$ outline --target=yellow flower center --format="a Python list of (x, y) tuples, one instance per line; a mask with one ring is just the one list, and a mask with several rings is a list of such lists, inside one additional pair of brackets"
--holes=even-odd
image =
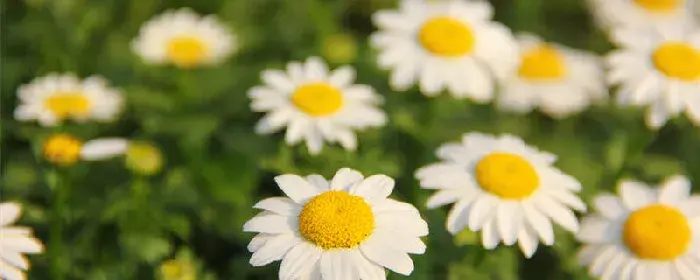
[(362, 197), (354, 196), (342, 191), (328, 191), (317, 196), (308, 201), (301, 212), (299, 218), (299, 228), (301, 235), (309, 241), (326, 250), (334, 249), (353, 248), (357, 246), (368, 237), (374, 231), (374, 216), (370, 206), (366, 203)]
[(539, 178), (536, 171), (532, 165), (520, 156), (514, 154), (502, 153), (494, 153), (485, 157), (479, 161), (475, 168), (477, 181), (483, 190), (491, 193), (503, 199), (509, 199), (518, 200), (523, 199), (531, 195), (539, 186)]
[(186, 68), (194, 66), (202, 62), (202, 60), (207, 56), (207, 47), (199, 38), (191, 36), (181, 36), (171, 39), (167, 46), (167, 54), (170, 61), (180, 67)]
[(163, 279), (166, 280), (194, 280), (194, 272), (192, 267), (189, 263), (178, 260), (169, 260), (162, 263), (160, 267), (160, 271)]
[(564, 77), (566, 73), (566, 64), (563, 56), (555, 47), (545, 44), (533, 48), (522, 55), (521, 64), (518, 72), (520, 77), (532, 80), (547, 80), (558, 79)]
[(82, 142), (73, 136), (66, 134), (56, 134), (49, 137), (43, 144), (43, 155), (46, 160), (52, 163), (60, 165), (71, 165), (78, 161), (80, 155), (80, 151), (82, 147)]
[(634, 0), (635, 3), (640, 6), (644, 9), (650, 12), (655, 13), (665, 13), (670, 12), (678, 8), (681, 2), (680, 0)]
[(163, 162), (163, 158), (159, 149), (154, 146), (148, 144), (135, 142), (130, 142), (126, 155), (126, 164), (127, 168), (139, 174), (146, 175), (152, 175), (158, 172), (162, 168)]
[(623, 241), (630, 251), (642, 259), (659, 260), (672, 260), (685, 253), (691, 241), (691, 229), (688, 221), (682, 213), (674, 208), (658, 204), (639, 209), (628, 216), (623, 229)]
[(88, 115), (91, 105), (91, 101), (81, 92), (58, 92), (49, 97), (45, 101), (44, 106), (54, 114), (59, 119), (65, 119), (69, 117), (76, 117)]
[(700, 78), (700, 52), (690, 45), (682, 42), (671, 42), (663, 44), (656, 49), (652, 55), (652, 59), (653, 63), (658, 70), (666, 75), (666, 76), (686, 81), (692, 81)]
[(324, 116), (332, 114), (338, 111), (343, 106), (343, 100), (341, 92), (334, 87), (326, 83), (311, 83), (298, 87), (291, 98), (294, 105), (302, 111), (312, 116)]
[(475, 38), (469, 26), (457, 20), (450, 17), (436, 17), (424, 23), (418, 34), (418, 40), (425, 49), (438, 56), (451, 57), (464, 55), (473, 51), (475, 44)]

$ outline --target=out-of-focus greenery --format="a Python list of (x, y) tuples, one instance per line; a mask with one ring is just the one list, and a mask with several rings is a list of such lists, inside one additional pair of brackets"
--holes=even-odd
[[(481, 249), (478, 234), (466, 232), (452, 238), (443, 227), (448, 208), (427, 211), (423, 205), (430, 192), (419, 188), (412, 175), (415, 169), (435, 160), (434, 151), (441, 143), (458, 140), (463, 132), (514, 133), (533, 145), (559, 155), (557, 166), (581, 181), (586, 202), (595, 194), (612, 190), (621, 177), (655, 182), (673, 173), (686, 173), (695, 182), (700, 171), (700, 133), (681, 117), (655, 133), (644, 127), (641, 109), (624, 109), (606, 105), (558, 122), (536, 113), (524, 117), (500, 113), (490, 105), (477, 105), (445, 95), (427, 99), (415, 89), (408, 92), (392, 92), (387, 85), (387, 73), (376, 69), (375, 52), (367, 46), (367, 37), (373, 30), (369, 15), (377, 9), (395, 7), (393, 0), (131, 0), (2, 0), (2, 104), (2, 201), (20, 201), (25, 209), (21, 224), (31, 226), (48, 247), (44, 255), (32, 255), (29, 279), (54, 279), (50, 267), (58, 267), (67, 279), (152, 279), (193, 269), (199, 279), (276, 279), (278, 264), (260, 268), (250, 267), (246, 245), (252, 235), (241, 231), (243, 223), (257, 213), (251, 206), (264, 197), (282, 195), (271, 178), (282, 173), (319, 173), (329, 178), (339, 167), (352, 167), (366, 174), (383, 173), (398, 179), (394, 197), (416, 204), (430, 224), (427, 254), (413, 257), (416, 269), (409, 279), (539, 279), (591, 279), (575, 262), (577, 245), (571, 234), (557, 230), (556, 244), (550, 248), (541, 247), (531, 260), (525, 260), (517, 248)], [(322, 55), (334, 65), (353, 64), (358, 70), (358, 82), (372, 85), (386, 100), (384, 107), (390, 119), (388, 126), (359, 134), (360, 149), (355, 153), (327, 145), (320, 156), (309, 156), (304, 146), (286, 147), (282, 135), (258, 136), (252, 130), (260, 115), (250, 112), (246, 90), (259, 83), (260, 70), (283, 67), (289, 60), (302, 60), (311, 55)], [(66, 208), (54, 209), (51, 202), (57, 199), (48, 184), (56, 173), (38, 156), (42, 139), (53, 130), (12, 120), (18, 86), (46, 73), (71, 71), (82, 77), (100, 74), (127, 94), (127, 111), (115, 125), (74, 124), (61, 128), (85, 139), (117, 135), (156, 144), (163, 150), (163, 169), (155, 176), (132, 175), (122, 159), (96, 163), (81, 163), (61, 173), (69, 179), (58, 187), (64, 189)], [(188, 70), (144, 65), (129, 49), (129, 43), (143, 22), (167, 9), (189, 6), (201, 14), (215, 14), (239, 36), (241, 52), (219, 67)], [(493, 0), (497, 19), (515, 30), (537, 33), (547, 39), (602, 54), (612, 48), (603, 33), (597, 30), (581, 0)], [(63, 226), (60, 244), (50, 240), (48, 231), (58, 218)], [(390, 279), (405, 279), (392, 273)]]

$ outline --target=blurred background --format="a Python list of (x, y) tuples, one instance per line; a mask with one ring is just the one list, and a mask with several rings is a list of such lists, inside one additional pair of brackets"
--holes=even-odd
[[(613, 190), (618, 179), (627, 178), (655, 182), (671, 174), (685, 173), (695, 182), (700, 173), (700, 132), (683, 118), (675, 119), (657, 133), (645, 128), (641, 109), (624, 109), (601, 106), (559, 122), (538, 113), (521, 116), (500, 113), (490, 105), (478, 105), (446, 95), (428, 99), (417, 91), (395, 92), (389, 90), (387, 73), (376, 68), (375, 53), (366, 42), (374, 28), (369, 18), (375, 10), (396, 7), (395, 0), (54, 0), (1, 0), (1, 53), (1, 201), (19, 201), (25, 209), (20, 224), (32, 227), (48, 249), (43, 255), (31, 255), (30, 279), (55, 279), (56, 272), (68, 279), (165, 279), (170, 280), (277, 279), (278, 263), (258, 268), (250, 267), (246, 246), (253, 234), (241, 232), (243, 223), (257, 213), (251, 206), (260, 199), (281, 194), (272, 177), (284, 173), (333, 175), (340, 167), (350, 167), (368, 174), (382, 173), (398, 179), (394, 197), (416, 204), (430, 225), (431, 235), (427, 238), (428, 252), (414, 258), (416, 269), (409, 278), (390, 273), (389, 279), (454, 280), (509, 279), (591, 279), (575, 262), (577, 245), (570, 233), (558, 230), (554, 247), (541, 247), (532, 259), (526, 261), (517, 248), (500, 247), (492, 252), (481, 248), (478, 234), (466, 231), (453, 238), (443, 227), (448, 208), (426, 211), (423, 204), (431, 191), (421, 190), (413, 176), (414, 169), (436, 160), (433, 151), (443, 142), (458, 141), (464, 132), (511, 133), (542, 149), (560, 155), (556, 165), (582, 182), (585, 201), (598, 193)], [(286, 147), (282, 132), (271, 136), (257, 136), (252, 130), (260, 115), (250, 111), (246, 90), (260, 83), (259, 72), (266, 68), (282, 68), (290, 60), (303, 60), (312, 55), (323, 56), (334, 68), (347, 63), (358, 68), (358, 83), (372, 85), (386, 100), (384, 107), (391, 121), (386, 127), (359, 133), (359, 148), (356, 154), (328, 144), (320, 156), (309, 156), (305, 146)], [(147, 160), (119, 159), (94, 163), (80, 163), (65, 171), (65, 208), (53, 209), (50, 166), (41, 159), (41, 141), (54, 130), (13, 120), (17, 87), (50, 72), (73, 72), (79, 76), (102, 75), (126, 94), (126, 112), (115, 124), (72, 124), (61, 128), (84, 139), (121, 136), (151, 144), (161, 149)], [(214, 14), (238, 36), (240, 51), (221, 66), (188, 70), (144, 65), (128, 46), (143, 23), (164, 10), (189, 6), (200, 14)], [(612, 49), (604, 33), (595, 26), (583, 0), (493, 0), (495, 18), (515, 31), (527, 31), (569, 46), (602, 54)], [(60, 223), (63, 234), (59, 244), (50, 242), (49, 228)]]

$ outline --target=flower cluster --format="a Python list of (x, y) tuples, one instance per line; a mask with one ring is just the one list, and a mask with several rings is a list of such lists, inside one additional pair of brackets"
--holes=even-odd
[[(700, 126), (700, 32), (689, 9), (692, 0), (589, 0), (592, 12), (617, 48), (605, 57), (552, 42), (529, 33), (513, 34), (509, 28), (493, 19), (493, 7), (485, 0), (449, 0), (435, 1), (401, 0), (397, 9), (376, 11), (371, 20), (379, 28), (368, 40), (378, 52), (377, 67), (387, 72), (391, 90), (406, 91), (415, 87), (426, 97), (437, 98), (442, 94), (483, 104), (491, 102), (501, 111), (522, 114), (537, 110), (557, 120), (613, 100), (616, 104), (645, 107), (648, 128), (657, 129), (682, 112), (694, 124)], [(619, 195), (600, 194), (591, 201), (595, 212), (578, 219), (590, 209), (578, 195), (586, 186), (556, 167), (557, 156), (529, 145), (517, 136), (466, 132), (459, 142), (445, 143), (436, 150), (437, 162), (421, 167), (414, 174), (421, 188), (434, 191), (425, 204), (430, 210), (451, 204), (445, 227), (453, 236), (463, 231), (480, 232), (484, 249), (517, 245), (526, 258), (531, 258), (540, 246), (553, 246), (556, 226), (575, 236), (583, 245), (579, 258), (593, 276), (602, 279), (700, 279), (700, 196), (691, 195), (689, 179), (677, 175), (654, 187), (630, 180), (619, 182)], [(280, 260), (279, 279), (386, 279), (386, 269), (407, 276), (415, 269), (411, 254), (422, 254), (428, 249), (422, 238), (429, 235), (428, 225), (415, 206), (390, 198), (396, 182), (384, 174), (365, 176), (358, 171), (343, 167), (329, 180), (316, 173), (303, 177), (288, 173), (274, 178), (285, 197), (265, 198), (253, 207), (262, 211), (243, 225), (243, 231), (255, 233), (248, 246), (251, 266), (264, 266)], [(310, 155), (321, 155), (325, 143), (335, 143), (352, 153), (360, 146), (358, 131), (386, 126), (391, 121), (382, 108), (384, 101), (371, 85), (359, 84), (356, 69), (348, 65), (332, 69), (318, 56), (286, 63), (286, 69), (266, 69), (260, 75), (262, 84), (249, 89), (250, 109), (263, 115), (253, 130), (262, 136), (284, 130), (284, 141), (291, 146), (304, 142)], [(215, 17), (199, 15), (189, 9), (167, 11), (144, 24), (130, 48), (148, 66), (170, 65), (184, 72), (197, 67), (216, 67), (238, 52), (238, 38)], [(126, 105), (121, 89), (114, 88), (98, 75), (83, 79), (67, 74), (47, 74), (19, 88), (15, 118), (20, 121), (36, 121), (40, 126), (55, 128), (70, 122), (115, 122)], [(165, 164), (161, 152), (152, 145), (124, 138), (104, 137), (86, 141), (67, 133), (56, 133), (43, 140), (42, 157), (62, 169), (83, 161), (105, 160), (123, 155), (126, 167), (139, 175), (154, 175)], [(0, 204), (0, 278), (23, 279), (28, 263), (21, 253), (41, 253), (44, 248), (28, 229), (9, 226), (19, 218), (20, 206), (11, 202)], [(161, 273), (167, 279), (194, 279), (191, 266), (174, 261), (164, 264)], [(616, 86), (615, 98), (609, 98), (608, 86)], [(334, 40), (355, 43), (343, 36)], [(347, 54), (335, 58), (347, 62)]]

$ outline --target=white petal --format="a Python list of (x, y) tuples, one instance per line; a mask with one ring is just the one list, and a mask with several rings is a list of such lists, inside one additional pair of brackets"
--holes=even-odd
[(479, 231), (488, 220), (495, 215), (498, 203), (498, 199), (490, 195), (483, 195), (476, 200), (472, 206), (471, 211), (469, 218), (469, 229), (472, 231)]
[(521, 250), (528, 259), (532, 257), (536, 251), (538, 247), (539, 242), (538, 241), (538, 236), (536, 232), (530, 226), (526, 224), (520, 230), (518, 234), (518, 244)]
[(443, 89), (445, 85), (444, 75), (442, 75), (441, 68), (438, 61), (429, 60), (425, 62), (420, 73), (419, 82), (420, 92), (427, 96), (435, 96), (440, 93)]
[(396, 249), (410, 254), (421, 254), (425, 253), (426, 245), (422, 242), (420, 238), (412, 236), (397, 230), (387, 229), (383, 228), (374, 231), (372, 237), (376, 239), (376, 244), (384, 244), (387, 246), (391, 246)]
[(375, 214), (395, 212), (401, 212), (406, 211), (420, 215), (419, 211), (416, 207), (409, 203), (396, 201), (390, 198), (388, 198), (372, 205), (372, 210)]
[(377, 228), (385, 228), (397, 231), (403, 232), (408, 235), (419, 237), (425, 236), (429, 234), (429, 230), (427, 222), (422, 219), (418, 213), (410, 211), (403, 211), (401, 212), (397, 212), (380, 214), (376, 214), (375, 219), (375, 224)]
[(433, 209), (449, 204), (456, 202), (461, 197), (460, 192), (453, 190), (440, 190), (428, 198), (425, 206), (429, 209)]
[(360, 182), (364, 180), (364, 176), (359, 172), (355, 170), (348, 168), (340, 168), (335, 174), (331, 181), (330, 186), (330, 190), (349, 190), (351, 186), (352, 186), (356, 183)]
[(250, 264), (255, 267), (264, 266), (274, 261), (281, 260), (290, 249), (303, 241), (303, 240), (292, 234), (280, 234), (270, 239), (258, 250), (253, 254), (250, 260)]
[(314, 155), (316, 155), (320, 153), (322, 149), (323, 145), (323, 138), (319, 131), (315, 130), (307, 131), (305, 138), (309, 154)]
[(302, 206), (296, 203), (292, 200), (288, 198), (282, 197), (271, 197), (263, 200), (254, 205), (253, 208), (258, 209), (270, 211), (284, 216), (291, 216), (299, 214), (302, 208)]
[(600, 214), (609, 219), (615, 219), (623, 215), (628, 211), (621, 201), (617, 196), (609, 195), (600, 195), (594, 198), (593, 203), (596, 209)]
[(351, 130), (349, 129), (339, 129), (341, 128), (335, 130), (335, 136), (338, 141), (342, 147), (349, 151), (355, 151), (357, 148), (357, 137), (355, 133)]
[(533, 206), (529, 204), (523, 204), (524, 214), (529, 223), (535, 230), (544, 244), (550, 246), (554, 244), (554, 236), (553, 227), (550, 219), (545, 216), (541, 211), (537, 209)]
[(26, 280), (26, 277), (24, 273), (19, 269), (4, 262), (0, 260), (0, 278), (4, 278), (8, 280)]
[[(286, 109), (279, 109), (267, 114), (256, 124), (255, 131), (258, 134), (267, 134), (276, 132), (289, 123), (292, 116), (292, 110)], [(291, 133), (288, 129), (287, 134)]]
[(330, 188), (329, 182), (321, 175), (315, 174), (311, 174), (313, 175), (308, 175), (306, 178), (307, 181), (315, 187), (316, 187), (318, 192), (320, 193), (328, 191)]
[(599, 216), (592, 215), (583, 218), (581, 224), (581, 228), (576, 234), (576, 239), (583, 243), (596, 244), (605, 244), (615, 240), (615, 235), (620, 233), (614, 230), (621, 230), (613, 226), (611, 222)]
[(323, 279), (353, 280), (358, 278), (352, 272), (356, 272), (353, 268), (344, 263), (345, 260), (344, 255), (344, 251), (338, 250), (328, 251), (323, 252), (320, 262), (321, 274)]
[(549, 190), (548, 189), (547, 193), (552, 199), (561, 203), (575, 210), (583, 212), (587, 210), (586, 204), (577, 196), (567, 190), (559, 189)]
[(608, 266), (609, 262), (617, 255), (617, 248), (613, 246), (608, 246), (601, 250), (597, 257), (593, 260), (589, 268), (590, 274), (597, 277), (600, 277)]
[(306, 60), (305, 69), (306, 77), (312, 81), (320, 81), (326, 79), (328, 75), (328, 70), (327, 66), (324, 61), (317, 57), (311, 57)]
[(391, 193), (394, 187), (395, 183), (393, 179), (385, 175), (373, 175), (368, 177), (358, 184), (354, 189), (353, 194), (363, 197), (367, 202), (371, 205), (388, 197)]
[(494, 83), (491, 76), (488, 73), (486, 69), (482, 69), (480, 66), (475, 63), (469, 63), (465, 64), (464, 71), (465, 69), (464, 77), (469, 80), (469, 96), (476, 102), (480, 103), (484, 103), (490, 101), (493, 97), (494, 87)]
[(397, 273), (408, 276), (412, 273), (414, 266), (410, 257), (404, 252), (402, 252), (384, 244), (379, 243), (370, 237), (367, 241), (360, 245), (360, 249), (362, 252), (368, 259), (377, 264), (385, 267)]
[(619, 279), (621, 274), (623, 265), (626, 261), (626, 257), (624, 253), (620, 252), (614, 255), (608, 264), (601, 277), (602, 280), (614, 280)]
[(290, 121), (285, 136), (285, 140), (287, 144), (292, 145), (299, 143), (307, 132), (307, 130), (311, 129), (311, 122), (303, 117), (299, 119), (295, 119)]
[(684, 201), (680, 203), (678, 207), (687, 217), (694, 218), (700, 217), (700, 196), (691, 196), (691, 197)]
[(540, 197), (535, 201), (535, 206), (543, 213), (551, 218), (555, 222), (560, 225), (565, 229), (572, 232), (577, 232), (579, 228), (578, 220), (574, 214), (571, 210), (563, 206), (559, 203), (545, 197)]
[(419, 65), (414, 61), (409, 61), (400, 64), (391, 74), (389, 84), (393, 90), (400, 91), (404, 91), (409, 89), (415, 82), (419, 73)]
[(355, 78), (356, 72), (354, 68), (349, 66), (345, 66), (335, 70), (330, 76), (329, 79), (329, 83), (336, 87), (340, 89), (344, 88), (350, 85), (354, 82)]
[(515, 244), (518, 238), (518, 235), (521, 230), (520, 228), (522, 223), (521, 217), (522, 213), (522, 209), (518, 202), (505, 201), (500, 203), (496, 210), (497, 214), (496, 219), (497, 223), (497, 227), (505, 245), (509, 246)]
[(350, 250), (349, 254), (353, 262), (357, 267), (358, 272), (361, 279), (380, 280), (386, 280), (386, 274), (383, 267), (378, 265), (371, 262), (358, 250)]
[(4, 260), (9, 264), (17, 267), (23, 270), (27, 270), (29, 267), (29, 261), (18, 252), (8, 251), (1, 254), (0, 255), (0, 263), (3, 259)]
[(85, 160), (91, 161), (96, 160), (102, 160), (125, 154), (128, 148), (128, 140), (121, 138), (106, 138), (102, 139), (99, 139), (88, 141), (82, 146), (80, 153), (81, 158)]
[(244, 224), (243, 231), (246, 232), (254, 232), (275, 234), (288, 233), (294, 232), (298, 228), (297, 219), (294, 217), (288, 217), (282, 216), (275, 214), (271, 214), (267, 215), (259, 215), (253, 218)]
[(3, 238), (7, 241), (1, 244), (4, 249), (19, 252), (33, 254), (41, 253), (44, 251), (44, 247), (40, 240), (36, 239), (37, 238), (22, 236), (24, 237), (15, 237), (9, 238), (5, 237)]
[(290, 250), (284, 257), (281, 263), (279, 274), (280, 280), (294, 280), (300, 278), (302, 274), (306, 272), (305, 268), (309, 267), (313, 268), (316, 263), (321, 258), (322, 250), (318, 247), (306, 242), (301, 242)]
[(464, 229), (468, 225), (470, 212), (470, 206), (474, 199), (464, 199), (458, 201), (452, 208), (449, 212), (446, 221), (446, 228), (451, 234), (455, 235)]
[(655, 203), (657, 199), (657, 192), (649, 188), (645, 185), (637, 182), (629, 181), (623, 181), (619, 187), (619, 191), (623, 202), (628, 209), (632, 211), (636, 210), (641, 207), (645, 206), (652, 203)]
[(21, 213), (21, 207), (18, 203), (8, 202), (6, 203), (0, 203), (0, 226), (4, 226), (13, 223), (20, 217)]
[(248, 251), (250, 252), (254, 252), (258, 250), (270, 239), (277, 235), (271, 234), (264, 234), (260, 233), (262, 234), (258, 234), (252, 238), (247, 247)]
[(658, 129), (666, 123), (670, 116), (670, 114), (665, 106), (661, 103), (653, 103), (647, 110), (645, 115), (645, 119), (648, 126), (653, 129)]
[(682, 201), (686, 199), (690, 194), (690, 187), (691, 189), (690, 181), (686, 177), (677, 175), (669, 178), (661, 184), (662, 186), (659, 191), (659, 202), (669, 205), (676, 206)]
[(497, 229), (496, 219), (489, 219), (483, 227), (481, 232), (482, 238), (482, 243), (485, 249), (491, 250), (497, 247), (501, 239), (498, 228)]
[(266, 70), (262, 72), (261, 77), (264, 83), (277, 90), (284, 93), (292, 92), (296, 87), (292, 81), (286, 76), (284, 72), (277, 70)]
[(584, 245), (581, 250), (577, 253), (576, 257), (578, 261), (579, 265), (584, 266), (584, 267), (590, 265), (592, 262), (598, 255), (600, 247), (596, 245)]
[(296, 203), (304, 203), (309, 199), (319, 194), (318, 189), (311, 184), (303, 178), (297, 175), (290, 174), (280, 175), (273, 178), (283, 192)]

